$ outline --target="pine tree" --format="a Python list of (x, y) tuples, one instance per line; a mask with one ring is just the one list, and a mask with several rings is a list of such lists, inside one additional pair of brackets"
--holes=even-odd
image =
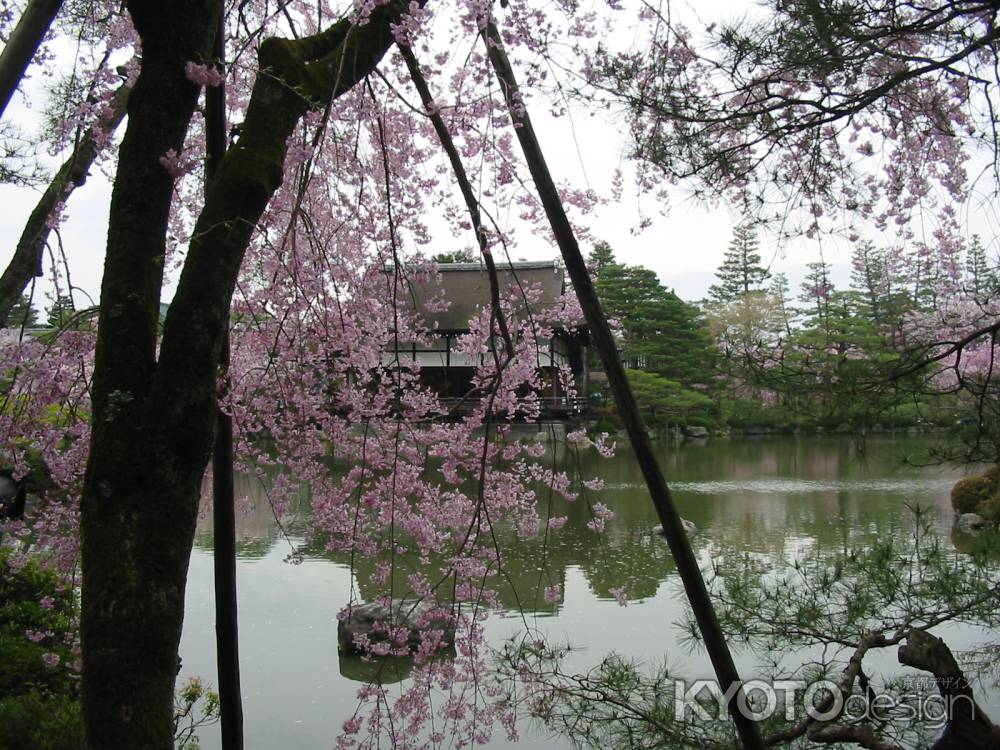
[(64, 295), (60, 294), (46, 312), (46, 317), (48, 325), (55, 327), (59, 327), (66, 323), (75, 311), (75, 305), (71, 295)]
[(686, 303), (661, 284), (653, 270), (639, 266), (630, 266), (616, 263), (612, 249), (605, 243), (599, 243), (591, 254), (590, 259), (595, 276), (595, 287), (605, 312), (611, 318), (618, 320), (622, 328), (621, 352), (628, 367), (653, 372), (684, 384), (705, 383), (712, 378), (713, 351), (705, 322), (696, 308)]
[(1000, 283), (995, 266), (991, 264), (979, 235), (973, 235), (966, 257), (965, 270), (966, 270), (965, 285), (966, 291), (980, 304), (984, 304), (997, 295), (1000, 290)]
[(908, 263), (911, 288), (911, 297), (918, 306), (923, 309), (932, 310), (936, 307), (940, 276), (940, 270), (931, 249), (921, 242), (907, 254), (906, 261)]
[(733, 236), (723, 260), (716, 273), (719, 283), (710, 287), (709, 294), (715, 302), (727, 302), (760, 290), (762, 285), (770, 276), (770, 272), (761, 265), (761, 257), (758, 251), (759, 241), (752, 226), (746, 223), (734, 227)]
[(827, 327), (831, 313), (831, 305), (834, 289), (830, 276), (830, 264), (821, 260), (807, 264), (808, 271), (800, 288), (799, 301), (807, 306), (801, 311), (810, 321), (807, 325)]
[(792, 319), (794, 315), (794, 310), (788, 306), (788, 296), (790, 289), (787, 277), (784, 273), (778, 273), (773, 276), (768, 292), (778, 314), (775, 329), (779, 335), (787, 338), (792, 332)]
[(591, 273), (596, 277), (601, 275), (602, 270), (607, 266), (612, 265), (618, 265), (610, 244), (603, 240), (597, 242), (588, 257), (588, 265), (591, 269)]
[(30, 297), (26, 295), (22, 294), (18, 302), (12, 307), (8, 317), (7, 323), (8, 327), (15, 328), (26, 328), (38, 325), (38, 311), (32, 306)]
[(888, 291), (887, 269), (884, 250), (877, 249), (871, 241), (864, 241), (857, 244), (852, 252), (851, 287), (855, 294), (860, 311), (873, 321), (878, 321), (881, 311), (881, 303)]
[(847, 294), (855, 316), (873, 326), (879, 333), (887, 338), (886, 342), (890, 350), (894, 350), (903, 328), (904, 317), (913, 307), (912, 299), (906, 289), (903, 279), (895, 272), (892, 252), (878, 248), (869, 242), (861, 242), (852, 253), (852, 270), (850, 290)]

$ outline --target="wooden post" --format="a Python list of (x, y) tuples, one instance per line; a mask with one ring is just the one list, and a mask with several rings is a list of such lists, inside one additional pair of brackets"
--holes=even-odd
[[(218, 409), (213, 456), (213, 521), (217, 662), (222, 750), (242, 750), (244, 744), (238, 640), (238, 618), (236, 576), (235, 519), (233, 476), (233, 430), (231, 416)], [(206, 86), (206, 140), (207, 144), (206, 183), (210, 183), (226, 150), (225, 85)], [(225, 43), (225, 13), (222, 6), (212, 54), (219, 68), (224, 71)], [(223, 393), (225, 392), (230, 360), (230, 344), (228, 326), (224, 334), (219, 360)]]
[[(516, 134), (595, 343), (602, 359), (612, 392), (661, 523), (722, 690), (742, 684), (697, 563), (676, 509), (621, 363), (610, 328), (604, 315), (571, 226), (537, 140), (497, 29), (491, 20), (482, 32), (487, 51), (503, 92)], [(748, 705), (739, 686), (728, 703), (728, 707), (744, 750), (763, 750), (764, 746), (757, 724), (738, 709), (739, 704)]]

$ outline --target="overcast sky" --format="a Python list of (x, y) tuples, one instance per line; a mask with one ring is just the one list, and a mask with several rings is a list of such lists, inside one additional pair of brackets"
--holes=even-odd
[[(729, 241), (733, 227), (740, 217), (724, 207), (713, 208), (691, 203), (678, 191), (666, 216), (652, 197), (638, 197), (627, 179), (622, 202), (602, 207), (587, 219), (595, 236), (609, 241), (621, 262), (645, 265), (655, 270), (664, 284), (689, 301), (704, 297)], [(554, 120), (542, 106), (531, 109), (554, 177), (608, 196), (614, 171), (620, 167), (628, 174), (624, 125), (579, 112)], [(61, 233), (71, 265), (73, 283), (87, 292), (96, 301), (99, 292), (105, 242), (110, 185), (103, 176), (95, 172), (85, 187), (76, 190), (70, 200)], [(828, 238), (821, 241), (797, 240), (782, 248), (762, 235), (762, 260), (774, 272), (786, 272), (794, 294), (803, 276), (806, 264), (821, 257), (834, 264), (834, 282), (844, 287), (849, 279), (849, 244)], [(6, 266), (26, 218), (37, 199), (37, 191), (0, 185), (0, 237), (4, 237), (0, 257)], [(746, 0), (716, 0), (700, 7), (701, 20), (692, 17), (692, 25), (731, 17), (750, 7)], [(530, 260), (555, 258), (559, 252), (541, 237), (524, 239), (516, 255)], [(15, 100), (6, 114), (29, 130), (35, 125), (36, 113)], [(448, 231), (442, 231), (440, 251), (454, 249), (457, 244)], [(651, 225), (639, 233), (635, 230), (642, 215), (652, 219)], [(45, 308), (49, 302), (36, 293), (36, 307)], [(88, 305), (87, 295), (77, 294), (77, 305)], [(42, 291), (51, 295), (51, 284), (44, 283)], [(35, 97), (34, 107), (41, 108), (41, 97)]]

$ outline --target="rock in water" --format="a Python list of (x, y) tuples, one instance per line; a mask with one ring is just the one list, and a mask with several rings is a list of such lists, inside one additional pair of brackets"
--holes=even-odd
[[(440, 630), (440, 646), (453, 646), (455, 633), (454, 619), (435, 613), (441, 606), (434, 602), (393, 599), (389, 605), (375, 602), (350, 606), (347, 616), (338, 622), (338, 640), (340, 652), (360, 654), (371, 652), (378, 653), (387, 647), (393, 654), (401, 655), (400, 651), (405, 648), (411, 655), (418, 649), (426, 633)], [(358, 647), (358, 637), (366, 638), (370, 648)], [(390, 645), (389, 641), (389, 629), (395, 632)]]
[(977, 513), (963, 513), (957, 517), (956, 522), (959, 529), (963, 531), (970, 531), (982, 529), (986, 524), (985, 519)]

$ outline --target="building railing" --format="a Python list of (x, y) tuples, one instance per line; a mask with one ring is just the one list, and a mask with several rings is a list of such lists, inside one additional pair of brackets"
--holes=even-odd
[[(590, 406), (587, 398), (579, 396), (570, 397), (562, 396), (538, 396), (537, 401), (540, 405), (542, 417), (563, 417), (568, 418), (585, 414)], [(460, 416), (471, 412), (477, 407), (480, 397), (466, 396), (468, 397), (440, 397), (439, 400), (442, 406), (453, 416)]]

